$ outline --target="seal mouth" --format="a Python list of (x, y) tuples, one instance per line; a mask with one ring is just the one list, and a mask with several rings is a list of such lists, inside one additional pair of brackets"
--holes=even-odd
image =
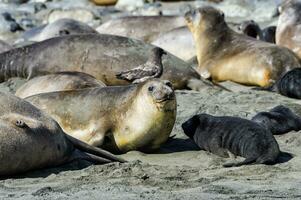
[(161, 103), (171, 101), (175, 99), (174, 97), (169, 97), (171, 98), (167, 98), (156, 100), (156, 103)]

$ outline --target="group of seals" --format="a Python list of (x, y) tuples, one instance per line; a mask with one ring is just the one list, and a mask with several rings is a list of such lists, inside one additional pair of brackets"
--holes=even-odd
[(0, 172), (0, 176), (4, 176), (11, 175), (35, 169), (52, 166), (60, 165), (78, 159), (83, 159), (97, 163), (106, 163), (114, 161), (124, 162), (123, 160), (105, 151), (88, 145), (76, 139), (66, 135), (54, 120), (31, 104), (12, 95), (0, 92), (0, 155), (1, 159)]
[(228, 151), (235, 155), (246, 158), (244, 161), (235, 163), (227, 163), (222, 166), (226, 167), (240, 166), (253, 163), (260, 164), (274, 164), (279, 156), (280, 150), (277, 142), (269, 130), (257, 123), (252, 121), (235, 117), (231, 117), (225, 116), (221, 117), (217, 117), (206, 114), (201, 114), (194, 116), (185, 122), (182, 126), (184, 133), (196, 143), (199, 148), (213, 153), (223, 157), (229, 157)]
[(198, 70), (204, 78), (211, 78), (215, 81), (220, 81), (229, 80), (240, 83), (250, 85), (257, 85), (262, 87), (269, 86), (273, 83), (283, 74), (291, 69), (300, 67), (300, 63), (297, 56), (287, 48), (283, 48), (273, 44), (260, 41), (235, 32), (228, 27), (224, 19), (224, 13), (221, 11), (212, 7), (203, 7), (186, 13), (185, 17), (187, 21), (187, 24), (193, 35), (196, 44), (198, 64), (199, 65)]
[(100, 146), (111, 151), (124, 153), (131, 150), (149, 151), (157, 149), (167, 140), (172, 130), (176, 117), (176, 102), (175, 95), (170, 82), (168, 81), (154, 79), (138, 84), (134, 84), (127, 86), (120, 86), (97, 88), (38, 94), (25, 99), (52, 116), (60, 125), (66, 133), (91, 145), (96, 146)]

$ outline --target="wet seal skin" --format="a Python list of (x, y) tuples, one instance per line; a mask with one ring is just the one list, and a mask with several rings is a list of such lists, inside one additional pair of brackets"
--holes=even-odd
[[(65, 71), (74, 71), (83, 72), (91, 75), (100, 80), (109, 86), (118, 85), (128, 85), (130, 82), (116, 78), (116, 73), (123, 71), (132, 69), (148, 61), (149, 53), (155, 46), (140, 41), (118, 36), (95, 34), (84, 34), (82, 35), (70, 35), (53, 38), (47, 40), (11, 50), (0, 54), (0, 82), (6, 81), (10, 77), (21, 77), (29, 79), (38, 76)], [(199, 74), (186, 62), (168, 53), (163, 56), (162, 62), (164, 70), (160, 79), (171, 81), (175, 89), (185, 89), (189, 88), (189, 82), (193, 80), (197, 80), (201, 82)], [(205, 87), (200, 82), (198, 87)]]
[(301, 118), (290, 110), (290, 109), (284, 106), (280, 105), (271, 109), (270, 111), (266, 112), (261, 112), (255, 115), (252, 119), (252, 120), (261, 124), (271, 131), (273, 135), (279, 135), (287, 133), (293, 130), (297, 131), (301, 130)]
[(162, 58), (161, 58), (166, 52), (162, 49), (158, 47), (154, 47), (150, 53), (148, 61), (144, 64), (137, 67), (133, 69), (121, 72), (116, 74), (117, 79), (121, 79), (129, 81), (133, 83), (139, 83), (154, 78), (160, 78), (163, 72)]
[(181, 125), (185, 134), (190, 138), (198, 145), (200, 149), (210, 152), (222, 157), (229, 157), (229, 152), (237, 156), (241, 156), (245, 158), (245, 160), (241, 162), (225, 163), (223, 167), (231, 167), (252, 164), (275, 164), (280, 153), (278, 144), (271, 132), (258, 123), (248, 120), (236, 117), (229, 117), (225, 116), (221, 117), (217, 117), (206, 114), (202, 114), (194, 116)]
[(291, 97), (289, 98), (301, 99), (301, 70), (300, 68), (296, 68), (288, 72), (283, 75), (272, 85), (268, 87), (264, 88), (253, 88), (256, 90), (264, 90), (274, 92), (276, 92), (284, 96)]
[(105, 84), (91, 76), (91, 75), (80, 72), (60, 72), (56, 73), (42, 76), (36, 77), (30, 80), (24, 84), (16, 91), (15, 95), (19, 97), (23, 98), (37, 94), (51, 92), (59, 91), (72, 90), (87, 88), (100, 87), (105, 87)]
[(26, 100), (51, 115), (60, 125), (66, 133), (91, 145), (102, 147), (113, 152), (124, 153), (133, 150), (148, 152), (156, 150), (168, 139), (174, 125), (176, 117), (176, 98), (171, 83), (165, 80), (154, 79), (138, 84), (134, 84), (127, 86), (121, 86), (87, 89), (59, 92), (45, 93), (36, 95), (26, 98)]
[(215, 81), (224, 81), (228, 80), (247, 85), (254, 85), (264, 87), (269, 86), (275, 82), (281, 75), (294, 68), (300, 67), (299, 59), (293, 52), (286, 48), (280, 47), (274, 44), (263, 42), (242, 34), (238, 34), (229, 28), (225, 21), (223, 12), (212, 7), (204, 7), (190, 11), (185, 15), (188, 27), (192, 33), (196, 44), (196, 51), (198, 62), (198, 67), (197, 69), (203, 78), (211, 78)]
[(7, 176), (42, 168), (61, 165), (65, 163), (80, 159), (87, 160), (97, 164), (109, 163), (115, 161), (124, 162), (124, 160), (115, 156), (110, 153), (98, 148), (90, 146), (72, 137), (65, 134), (57, 123), (48, 115), (44, 113), (31, 104), (11, 94), (0, 92), (0, 155), (1, 159), (0, 172), (0, 176)]

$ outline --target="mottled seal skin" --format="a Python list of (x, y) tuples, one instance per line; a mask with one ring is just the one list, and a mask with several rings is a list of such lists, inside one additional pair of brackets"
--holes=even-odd
[(168, 138), (174, 125), (176, 116), (176, 101), (174, 92), (169, 81), (154, 79), (143, 83), (126, 86), (120, 86), (97, 88), (60, 92), (45, 93), (26, 98), (26, 100), (49, 114), (58, 122), (65, 132), (76, 138), (94, 146), (99, 146), (115, 152), (123, 153), (133, 150), (138, 150), (146, 152), (152, 151), (159, 148)]
[(171, 30), (175, 28), (180, 27), (185, 25), (185, 19), (181, 16), (127, 16), (116, 19), (113, 19), (106, 22), (100, 26), (96, 29), (99, 33), (104, 34), (108, 34), (122, 36), (141, 40), (146, 42), (150, 42), (154, 40), (158, 36), (163, 33)]
[[(29, 79), (34, 77), (57, 72), (66, 71), (75, 71), (87, 73), (99, 80), (110, 86), (115, 85), (123, 85), (130, 84), (128, 81), (117, 79), (115, 74), (121, 71), (132, 69), (144, 63), (148, 60), (148, 52), (155, 47), (140, 41), (118, 36), (94, 34), (87, 34), (85, 35), (74, 35), (58, 37), (23, 47), (13, 49), (4, 53), (0, 54), (0, 82), (4, 81), (11, 77), (21, 77)], [(200, 75), (187, 63), (180, 59), (172, 55), (167, 53), (162, 60), (164, 71), (161, 77), (162, 80), (170, 80), (173, 84), (175, 89), (182, 89), (187, 88), (188, 82), (192, 79), (200, 79)]]
[(284, 1), (279, 7), (279, 10), (280, 16), (279, 16), (277, 28), (276, 33), (276, 44), (282, 46), (286, 47), (290, 49), (294, 52), (300, 57), (301, 57), (301, 27), (300, 29), (301, 23), (301, 2), (299, 1), (292, 0), (288, 1)]
[(25, 41), (42, 41), (50, 38), (57, 37), (65, 35), (84, 34), (98, 34), (98, 32), (91, 27), (82, 22), (71, 19), (67, 19), (63, 18), (64, 19), (59, 19), (52, 23), (45, 25), (47, 26), (43, 25), (42, 26), (38, 28), (34, 28), (33, 30), (26, 31), (22, 36)]
[(255, 115), (251, 120), (259, 123), (263, 125), (269, 130), (271, 131), (273, 135), (279, 135), (287, 133), (293, 130), (297, 131), (301, 130), (301, 118), (290, 110), (290, 109), (284, 106), (280, 105), (279, 105), (267, 112), (261, 112)]
[(291, 97), (289, 98), (301, 99), (301, 70), (300, 68), (296, 68), (286, 73), (279, 78), (276, 82), (276, 83), (269, 87), (263, 88), (256, 88), (260, 90), (265, 90), (269, 91), (276, 92), (284, 96)]
[(213, 153), (222, 157), (229, 157), (228, 151), (235, 155), (246, 158), (244, 161), (236, 163), (228, 163), (224, 164), (224, 167), (238, 166), (255, 163), (256, 164), (274, 164), (279, 156), (280, 152), (278, 144), (271, 132), (259, 124), (250, 120), (234, 117), (217, 117), (206, 114), (202, 114), (194, 116), (181, 125), (185, 134), (189, 137), (202, 149)]
[(153, 40), (152, 44), (159, 47), (176, 56), (186, 61), (190, 59), (195, 56), (196, 56), (196, 52), (195, 45), (192, 34), (191, 33), (187, 27), (183, 27), (179, 27), (165, 33), (160, 34), (157, 38)]
[(189, 12), (185, 14), (187, 24), (193, 35), (196, 43), (197, 55), (199, 65), (198, 70), (203, 77), (207, 78), (211, 77), (215, 81), (224, 81), (228, 80), (243, 84), (249, 85), (268, 86), (275, 82), (282, 74), (294, 68), (300, 67), (299, 59), (293, 52), (286, 48), (280, 47), (274, 44), (263, 42), (247, 36), (235, 32), (229, 28), (225, 21), (223, 12), (212, 7), (203, 7)]
[(92, 76), (81, 72), (59, 72), (57, 73), (51, 74), (37, 77), (33, 78), (23, 85), (16, 91), (15, 95), (21, 98), (23, 98), (37, 94), (51, 92), (59, 91), (72, 90), (87, 88), (100, 87), (105, 87), (106, 85)]
[(107, 163), (113, 161), (124, 161), (105, 151), (88, 145), (76, 139), (66, 135), (54, 120), (31, 104), (13, 95), (0, 92), (0, 155), (1, 159), (0, 172), (0, 176), (12, 175), (36, 169), (60, 165), (77, 159), (83, 159), (98, 163)]

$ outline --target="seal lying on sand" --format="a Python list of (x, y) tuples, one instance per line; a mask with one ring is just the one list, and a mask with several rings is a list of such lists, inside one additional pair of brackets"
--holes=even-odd
[(284, 106), (281, 105), (274, 108), (267, 112), (261, 112), (255, 115), (252, 119), (252, 121), (253, 121), (263, 124), (267, 129), (271, 131), (273, 135), (277, 135), (284, 134), (292, 130), (297, 131), (301, 130), (301, 118), (290, 110), (290, 109)]
[(60, 124), (64, 131), (74, 137), (94, 146), (101, 146), (112, 151), (124, 153), (131, 150), (150, 151), (157, 149), (168, 139), (174, 125), (176, 116), (176, 101), (174, 92), (169, 81), (159, 80), (154, 79), (143, 83), (124, 86), (85, 89), (79, 90), (60, 92), (45, 93), (26, 98), (26, 100), (48, 113)]
[(289, 1), (284, 1), (282, 5), (279, 8), (280, 18), (279, 16), (278, 23), (276, 33), (276, 44), (286, 47), (290, 49), (296, 53), (300, 58), (301, 56), (301, 27), (300, 29), (301, 23), (301, 2), (299, 1), (291, 0)]
[(185, 19), (181, 16), (128, 16), (120, 18), (109, 20), (100, 26), (96, 29), (99, 33), (104, 34), (116, 35), (121, 36), (137, 39), (147, 42), (151, 42), (162, 33), (169, 31), (175, 28), (180, 27), (185, 25)]
[[(0, 54), (0, 82), (4, 81), (11, 77), (21, 77), (30, 79), (37, 76), (64, 71), (77, 71), (89, 74), (108, 85), (125, 85), (130, 83), (128, 81), (117, 79), (115, 74), (122, 71), (131, 69), (144, 63), (148, 60), (148, 53), (155, 47), (140, 41), (122, 37), (109, 35), (91, 34), (86, 35), (73, 35), (54, 38), (27, 46), (14, 49), (10, 51)], [(199, 74), (185, 62), (172, 55), (167, 53), (162, 60), (164, 70), (161, 79), (170, 80), (176, 89), (180, 89), (187, 88), (191, 80), (201, 79)]]
[(7, 175), (11, 175), (31, 170), (40, 168), (60, 165), (77, 159), (83, 159), (97, 163), (107, 163), (113, 161), (124, 161), (105, 151), (88, 145), (76, 139), (66, 135), (55, 121), (31, 104), (12, 95), (4, 93), (0, 93), (0, 155), (1, 159), (0, 172), (0, 176)]
[(23, 98), (37, 94), (58, 91), (72, 90), (79, 89), (97, 87), (105, 87), (105, 84), (100, 81), (96, 79), (92, 76), (84, 73), (78, 72), (59, 72), (57, 73), (51, 74), (43, 76), (40, 76), (32, 79), (20, 87), (16, 92), (16, 96)]
[(299, 59), (295, 54), (286, 48), (279, 47), (273, 44), (260, 41), (232, 31), (227, 25), (224, 19), (224, 15), (221, 11), (211, 7), (203, 7), (187, 13), (185, 15), (187, 22), (189, 28), (193, 34), (196, 44), (198, 63), (199, 65), (198, 70), (202, 76), (207, 78), (211, 77), (215, 81), (221, 81), (230, 80), (239, 83), (250, 85), (269, 86), (283, 74), (293, 68), (300, 67)]
[(58, 20), (45, 26), (45, 25), (38, 28), (35, 28), (31, 30), (25, 32), (22, 37), (25, 41), (29, 40), (30, 41), (42, 41), (51, 38), (65, 35), (82, 34), (98, 34), (98, 32), (91, 27), (82, 22), (71, 19), (58, 19)]
[(122, 72), (116, 74), (116, 77), (120, 79), (127, 80), (134, 83), (139, 83), (154, 78), (160, 78), (163, 72), (162, 58), (161, 58), (163, 54), (167, 54), (166, 53), (163, 49), (156, 47), (151, 51), (148, 61), (144, 64), (137, 67), (133, 69)]
[(299, 67), (288, 72), (283, 75), (272, 85), (268, 87), (264, 88), (254, 88), (257, 90), (265, 90), (269, 91), (276, 92), (284, 96), (286, 96), (292, 98), (301, 99), (301, 70)]
[(255, 163), (258, 164), (274, 164), (279, 156), (280, 152), (278, 144), (271, 132), (256, 122), (236, 117), (217, 117), (206, 114), (202, 114), (194, 116), (183, 124), (182, 127), (186, 135), (189, 137), (203, 150), (209, 151), (222, 157), (229, 157), (228, 150), (235, 155), (245, 157), (244, 161), (236, 163), (228, 163), (224, 164), (224, 167), (238, 166)]

